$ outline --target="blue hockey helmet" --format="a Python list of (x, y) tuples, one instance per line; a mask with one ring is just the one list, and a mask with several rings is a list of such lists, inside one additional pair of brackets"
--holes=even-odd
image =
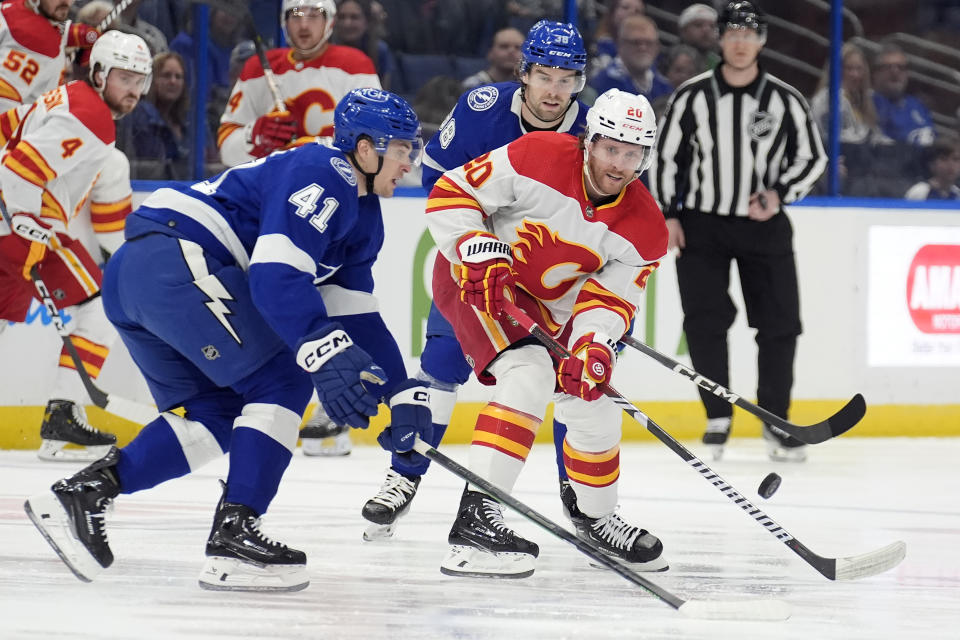
[(540, 20), (530, 30), (522, 46), (522, 56), (521, 73), (526, 72), (530, 65), (534, 64), (583, 72), (586, 66), (587, 55), (583, 40), (578, 30), (573, 24), (544, 20)]
[(391, 140), (402, 140), (411, 143), (411, 163), (418, 165), (423, 147), (420, 122), (415, 112), (406, 100), (391, 92), (375, 88), (361, 88), (350, 91), (337, 105), (334, 112), (334, 139), (333, 146), (346, 153), (353, 152), (362, 136), (370, 139), (379, 154), (385, 153)]

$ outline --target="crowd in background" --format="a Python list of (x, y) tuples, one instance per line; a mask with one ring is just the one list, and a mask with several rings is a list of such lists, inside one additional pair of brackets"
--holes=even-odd
[[(435, 132), (462, 92), (480, 85), (514, 79), (525, 33), (538, 18), (563, 19), (563, 0), (339, 0), (332, 42), (361, 49), (373, 61), (383, 86), (410, 98), (424, 125), (425, 138)], [(850, 40), (842, 48), (839, 173), (841, 194), (850, 196), (956, 199), (960, 196), (960, 145), (957, 141), (958, 94), (952, 94), (953, 125), (935, 127), (929, 106), (911, 91), (909, 60), (902, 46), (878, 33), (879, 48), (870, 52)], [(674, 87), (719, 63), (714, 3), (630, 0), (578, 0), (578, 25), (589, 46), (588, 85), (579, 97), (589, 105), (602, 92), (613, 87), (645, 95), (661, 115)], [(114, 27), (143, 36), (155, 56), (153, 86), (133, 114), (118, 123), (117, 146), (130, 158), (132, 179), (192, 179), (194, 71), (193, 3), (183, 0), (140, 0), (126, 9)], [(231, 89), (245, 61), (255, 53), (241, 5), (246, 5), (268, 47), (279, 39), (279, 2), (275, 0), (210, 0), (209, 5), (208, 69), (209, 91), (206, 102), (204, 171), (207, 176), (221, 169), (215, 134)], [(925, 0), (914, 26), (960, 34), (960, 3), (953, 0)], [(828, 68), (826, 64), (819, 82), (808, 97), (827, 144), (829, 127)], [(78, 0), (74, 5), (75, 19), (94, 26), (115, 6), (107, 0)], [(676, 11), (676, 22), (653, 18), (662, 9)], [(826, 193), (826, 180), (817, 191)]]

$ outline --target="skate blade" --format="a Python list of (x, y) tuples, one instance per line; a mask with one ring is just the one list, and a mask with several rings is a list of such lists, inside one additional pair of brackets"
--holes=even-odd
[(709, 451), (713, 461), (721, 461), (723, 457), (724, 453), (725, 445), (709, 444), (704, 447)]
[(217, 591), (280, 592), (289, 592), (303, 590), (309, 585), (309, 578), (305, 565), (264, 565), (247, 562), (238, 559), (219, 556), (208, 557), (198, 580), (199, 585), (202, 589)]
[(367, 527), (363, 534), (363, 541), (372, 542), (392, 538), (396, 530), (396, 522), (384, 525), (378, 524), (373, 524)]
[(453, 545), (441, 564), (440, 571), (446, 575), (461, 577), (471, 577), (513, 579), (519, 579), (531, 576), (535, 570), (535, 559), (532, 555), (524, 553), (508, 552), (493, 553), (473, 547), (461, 545)]
[(64, 563), (78, 579), (84, 582), (91, 582), (104, 569), (99, 563), (86, 549), (74, 534), (69, 517), (56, 495), (51, 492), (28, 498), (24, 504), (24, 510), (32, 522)]
[(352, 444), (349, 433), (345, 432), (334, 437), (328, 438), (302, 438), (301, 443), (302, 451), (305, 456), (316, 457), (335, 457), (346, 456), (350, 454), (352, 450)]
[[(629, 562), (617, 556), (606, 554), (612, 559), (616, 561), (625, 567), (637, 572), (666, 572), (669, 568), (669, 563), (662, 555), (650, 561), (644, 562)], [(590, 566), (599, 569), (608, 569), (610, 568), (594, 560), (588, 559)]]
[(83, 448), (79, 445), (74, 446), (82, 448), (64, 448), (70, 443), (66, 441), (43, 440), (37, 454), (39, 459), (46, 461), (61, 462), (90, 462), (98, 460), (105, 456), (113, 445), (102, 445), (90, 446)]
[(777, 462), (800, 463), (807, 461), (806, 447), (804, 446), (793, 448), (788, 448), (777, 446), (768, 449), (768, 456), (771, 461)]

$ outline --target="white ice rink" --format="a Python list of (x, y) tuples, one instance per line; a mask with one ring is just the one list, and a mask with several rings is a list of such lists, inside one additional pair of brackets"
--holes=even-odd
[[(293, 594), (245, 594), (202, 591), (196, 583), (218, 490), (217, 478), (225, 476), (225, 461), (138, 495), (120, 496), (107, 523), (116, 563), (95, 582), (87, 585), (74, 578), (23, 514), (22, 501), (81, 465), (40, 462), (32, 452), (0, 452), (0, 639), (137, 638), (431, 638), (498, 639), (567, 638), (894, 639), (960, 639), (960, 439), (873, 439), (846, 437), (811, 448), (811, 460), (802, 466), (767, 462), (759, 439), (733, 440), (726, 461), (709, 465), (810, 549), (824, 557), (859, 555), (900, 539), (907, 543), (907, 557), (899, 567), (885, 574), (852, 582), (829, 582), (659, 443), (625, 445), (622, 456), (621, 501), (624, 518), (650, 529), (662, 539), (672, 569), (646, 577), (683, 598), (745, 600), (774, 597), (789, 602), (794, 612), (786, 623), (692, 621), (618, 575), (591, 567), (577, 550), (509, 511), (508, 522), (542, 547), (536, 574), (522, 581), (449, 578), (438, 571), (462, 483), (443, 468), (434, 467), (422, 483), (413, 508), (393, 541), (363, 543), (360, 507), (379, 487), (387, 459), (381, 450), (363, 447), (340, 459), (303, 458), (298, 450), (265, 522), (264, 532), (307, 553), (311, 585)], [(551, 446), (537, 444), (514, 495), (549, 517), (562, 521)], [(777, 494), (765, 502), (755, 492), (761, 478), (774, 469), (785, 479)], [(466, 460), (465, 446), (442, 450), (458, 461)]]

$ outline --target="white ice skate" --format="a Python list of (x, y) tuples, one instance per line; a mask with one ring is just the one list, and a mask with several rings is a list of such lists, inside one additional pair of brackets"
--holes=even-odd
[(303, 454), (307, 456), (333, 457), (350, 455), (352, 449), (352, 444), (349, 433), (349, 427), (338, 425), (332, 421), (323, 409), (322, 405), (318, 404), (314, 412), (300, 433), (301, 443)]

